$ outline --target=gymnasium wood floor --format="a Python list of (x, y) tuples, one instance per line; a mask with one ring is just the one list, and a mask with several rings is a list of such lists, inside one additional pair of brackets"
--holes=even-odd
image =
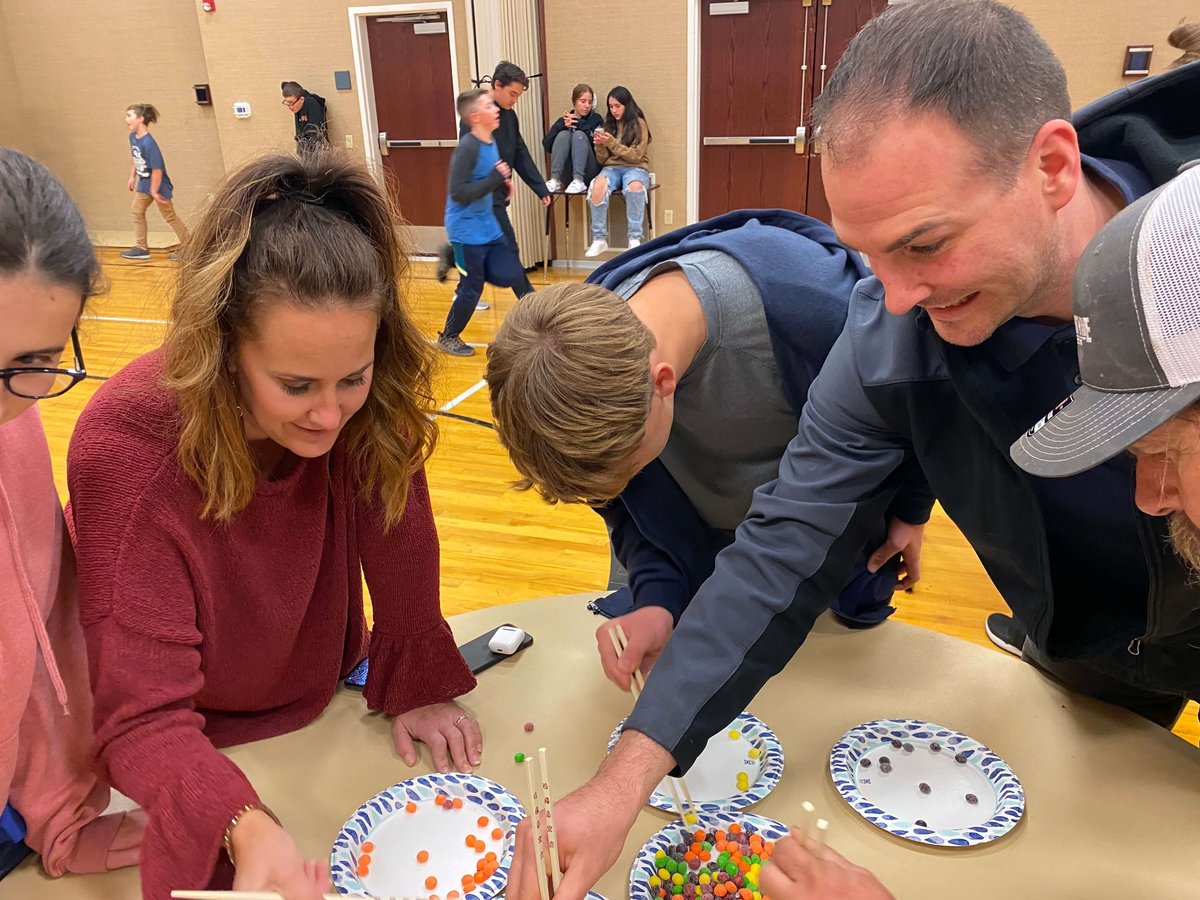
[[(446, 615), (540, 596), (602, 589), (606, 585), (609, 555), (602, 520), (587, 508), (545, 505), (532, 494), (521, 494), (508, 487), (516, 475), (491, 428), (486, 384), (482, 380), (484, 358), (481, 347), (478, 355), (465, 359), (445, 357), (438, 381), (438, 397), (443, 406), (440, 443), (428, 471), (442, 549), (442, 602)], [(111, 289), (89, 305), (80, 331), (88, 372), (104, 378), (160, 343), (166, 319), (175, 264), (168, 261), (166, 251), (155, 251), (151, 262), (131, 263), (121, 260), (114, 248), (100, 251)], [(938, 508), (926, 532), (922, 579), (911, 594), (899, 594), (897, 618), (993, 649), (982, 631), (986, 614), (1007, 609), (964, 538)], [(101, 381), (89, 379), (64, 397), (41, 403), (60, 493), (66, 499), (65, 460), (70, 433), (80, 411)], [(454, 279), (442, 286), (434, 280), (431, 263), (416, 263), (411, 291), (420, 325), (429, 337), (437, 335), (453, 293)], [(515, 301), (510, 291), (487, 288), (484, 297), (493, 308), (476, 313), (463, 339), (482, 345), (488, 341)], [(1194, 703), (1183, 715), (1175, 732), (1195, 745), (1200, 737)], [(530, 274), (535, 287), (546, 283), (540, 271)], [(573, 276), (551, 272), (549, 280), (567, 280)]]

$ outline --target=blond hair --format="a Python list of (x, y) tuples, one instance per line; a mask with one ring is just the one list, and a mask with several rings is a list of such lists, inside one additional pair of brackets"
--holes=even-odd
[(401, 519), (411, 476), (432, 453), (437, 433), (430, 417), (434, 407), (432, 383), (434, 353), (419, 332), (403, 296), (401, 281), (408, 268), (408, 253), (397, 232), (401, 221), (385, 191), (361, 163), (335, 150), (321, 149), (298, 156), (276, 153), (251, 162), (229, 175), (214, 193), (184, 250), (165, 347), (165, 384), (177, 393), (181, 417), (177, 454), (181, 466), (204, 494), (203, 516), (226, 522), (251, 503), (258, 477), (240, 416), (238, 390), (228, 366), (239, 342), (252, 338), (262, 304), (284, 302), (306, 310), (339, 306), (374, 310), (379, 319), (369, 397), (339, 435), (365, 494), (380, 494), (387, 526)]
[(1183, 55), (1172, 61), (1167, 68), (1172, 69), (1200, 60), (1200, 23), (1185, 23), (1176, 27), (1168, 36), (1168, 43), (1177, 49), (1184, 51)]
[(535, 489), (548, 503), (601, 503), (619, 495), (634, 473), (632, 457), (644, 438), (653, 390), (649, 356), (656, 343), (653, 335), (619, 296), (600, 286), (588, 284), (561, 284), (528, 295), (510, 311), (488, 350), (486, 373), (494, 422), (500, 439), (522, 477), (515, 485), (519, 490)]

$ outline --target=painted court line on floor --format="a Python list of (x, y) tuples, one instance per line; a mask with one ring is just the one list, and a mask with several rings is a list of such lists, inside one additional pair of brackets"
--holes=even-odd
[(447, 412), (473, 395), (486, 386), (487, 382), (481, 379), (480, 381), (468, 389), (439, 408), (439, 412)]

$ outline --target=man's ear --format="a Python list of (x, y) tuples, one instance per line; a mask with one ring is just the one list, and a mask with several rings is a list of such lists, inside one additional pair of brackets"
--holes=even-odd
[(660, 362), (652, 365), (651, 370), (655, 393), (662, 398), (672, 396), (676, 389), (677, 384), (675, 371), (672, 365), (666, 362)]
[(1026, 163), (1037, 173), (1041, 193), (1056, 212), (1066, 206), (1075, 195), (1083, 177), (1078, 137), (1071, 123), (1062, 119), (1055, 119), (1045, 123), (1039, 130), (1032, 141)]

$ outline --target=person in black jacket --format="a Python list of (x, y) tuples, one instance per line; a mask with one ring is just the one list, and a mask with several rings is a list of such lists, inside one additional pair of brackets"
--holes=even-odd
[(323, 97), (307, 91), (296, 81), (284, 81), (281, 85), (282, 98), (283, 105), (294, 114), (295, 132), (295, 141), (299, 150), (312, 149), (328, 143), (327, 126), (326, 101)]
[[(1011, 609), (1025, 660), (1070, 690), (1126, 708), (1171, 728), (1189, 698), (1200, 700), (1200, 587), (1166, 541), (1167, 522), (1134, 506), (1134, 460), (1121, 455), (1067, 479), (1036, 478), (1013, 464), (1009, 446), (1076, 387), (1080, 373), (1077, 344), (1096, 337), (1072, 314), (1071, 278), (1091, 239), (1122, 209), (1176, 176), (1180, 165), (1200, 155), (1200, 65), (1185, 66), (1123, 88), (1072, 115), (1063, 66), (1025, 16), (997, 0), (928, 0), (891, 6), (854, 36), (813, 110), (813, 132), (822, 135), (821, 172), (838, 237), (868, 256), (874, 275), (855, 286), (845, 327), (809, 390), (797, 434), (780, 462), (778, 478), (756, 490), (749, 513), (669, 638), (613, 748), (593, 780), (556, 802), (556, 839), (578, 897), (615, 862), (648, 796), (666, 773), (688, 770), (706, 744), (791, 660), (842, 582), (865, 537), (897, 492), (896, 471), (914, 459)], [(506, 895), (514, 900), (537, 898), (528, 823), (521, 823)], [(955, 671), (947, 674), (986, 704), (990, 685)]]
[[(518, 100), (528, 87), (529, 78), (521, 68), (507, 60), (497, 65), (492, 77), (491, 96), (500, 108), (500, 125), (493, 136), (501, 158), (541, 199), (543, 206), (549, 207), (550, 197), (541, 173), (537, 167), (519, 131), (519, 122), (513, 108)], [(519, 253), (515, 233), (508, 215), (509, 195), (507, 189), (499, 189), (492, 195), (495, 216), (513, 251)], [(447, 243), (441, 248), (437, 266), (437, 280), (444, 281), (448, 271), (455, 264), (453, 250)], [(522, 283), (512, 288), (518, 299), (534, 289), (526, 277)], [(471, 130), (465, 122), (460, 122), (460, 137)]]
[(543, 147), (551, 156), (550, 177), (545, 186), (552, 193), (563, 190), (563, 184), (569, 173), (572, 177), (565, 190), (566, 194), (583, 194), (587, 189), (587, 185), (601, 171), (593, 146), (593, 134), (603, 123), (603, 118), (594, 111), (594, 91), (589, 85), (581, 83), (572, 90), (572, 108), (557, 120), (543, 139)]

